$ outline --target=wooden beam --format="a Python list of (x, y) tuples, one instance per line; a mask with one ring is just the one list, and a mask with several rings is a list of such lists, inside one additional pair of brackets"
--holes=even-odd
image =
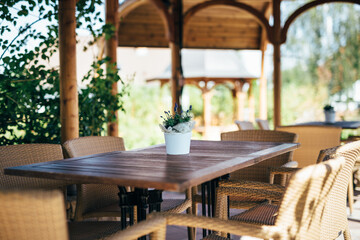
[[(267, 46), (268, 42), (267, 35), (264, 29), (262, 29), (261, 41), (260, 45), (261, 55), (261, 75), (259, 81), (259, 118), (264, 120), (267, 119), (267, 89), (267, 79), (265, 73), (265, 53)], [(272, 5), (269, 3), (264, 9), (264, 15), (268, 20), (270, 17), (272, 9)]]
[(265, 51), (263, 48), (261, 51), (261, 75), (259, 81), (259, 118), (262, 119), (267, 119), (267, 80), (264, 69), (265, 63), (264, 58), (265, 60)]
[[(117, 47), (118, 43), (117, 39), (118, 35), (118, 23), (119, 23), (117, 15), (118, 13), (118, 0), (106, 0), (106, 23), (115, 26), (115, 30), (111, 38), (107, 40), (106, 45), (106, 55), (111, 58), (110, 63), (111, 63), (111, 67), (113, 67), (113, 71), (117, 71)], [(116, 114), (116, 120), (114, 121), (109, 121), (108, 124), (108, 135), (111, 136), (118, 136), (119, 134), (118, 123), (118, 114), (116, 111), (115, 116)], [(111, 90), (111, 94), (115, 95), (119, 92), (118, 91), (117, 83), (114, 83)]]
[(173, 109), (176, 103), (181, 107), (181, 103), (180, 99), (182, 91), (184, 85), (184, 81), (181, 62), (181, 50), (183, 45), (182, 10), (182, 0), (172, 0), (171, 3), (171, 18), (172, 22), (171, 23), (173, 31), (174, 32), (170, 32), (171, 36), (170, 38), (171, 60), (171, 68), (172, 72), (171, 77), (171, 86), (172, 104)]
[(281, 43), (281, 15), (280, 6), (281, 0), (273, 0), (273, 12), (274, 22), (272, 38), (272, 42), (274, 49), (274, 53), (273, 57), (274, 65), (273, 79), (274, 83), (274, 129), (281, 124), (281, 53), (280, 49)]
[(125, 17), (132, 11), (138, 7), (148, 2), (147, 0), (126, 0), (128, 1), (124, 1), (118, 9), (118, 20), (120, 20)]
[(172, 18), (167, 8), (162, 0), (149, 0), (156, 8), (158, 11), (159, 12), (164, 24), (167, 31), (165, 31), (166, 35), (166, 38), (170, 41), (174, 41), (173, 36), (174, 36), (173, 31), (174, 33), (174, 26), (172, 23)]
[(210, 136), (209, 136), (211, 124), (211, 99), (213, 94), (212, 93), (210, 89), (207, 89), (207, 83), (204, 88), (202, 88), (203, 107), (203, 113), (204, 125), (204, 129), (203, 136), (205, 140), (209, 139)]
[(254, 16), (256, 21), (265, 28), (265, 29), (268, 34), (269, 38), (271, 37), (270, 32), (270, 28), (271, 28), (268, 21), (265, 17), (264, 14), (259, 11), (251, 6), (244, 3), (238, 2), (231, 0), (213, 0), (211, 1), (206, 1), (195, 5), (189, 9), (188, 9), (184, 15), (184, 27), (190, 19), (192, 17), (198, 12), (202, 10), (211, 6), (219, 5), (223, 5), (235, 7), (243, 10), (249, 13)]
[(182, 77), (180, 73), (181, 64), (180, 53), (180, 49), (179, 45), (174, 42), (170, 42), (171, 56), (171, 72), (172, 70), (171, 78), (170, 83), (171, 81), (171, 87), (172, 105), (172, 109), (174, 108), (175, 104), (175, 103), (179, 105), (180, 105), (181, 87), (180, 82)]
[(61, 133), (61, 141), (62, 143), (70, 139), (77, 138), (79, 137), (79, 120), (78, 99), (76, 65), (76, 32), (75, 34), (76, 24), (75, 12), (76, 6), (76, 0), (59, 0), (59, 10), (58, 14), (59, 20), (59, 48), (60, 70), (60, 111)]
[(249, 82), (248, 81), (249, 86), (248, 95), (248, 101), (249, 117), (249, 121), (254, 122), (255, 122), (255, 102), (253, 90), (253, 81)]
[(243, 92), (243, 87), (245, 83), (245, 82), (240, 81), (236, 81), (237, 82), (234, 82), (235, 97), (236, 115), (236, 120), (240, 120), (240, 121), (244, 120), (244, 110), (245, 104), (246, 94), (247, 93)]

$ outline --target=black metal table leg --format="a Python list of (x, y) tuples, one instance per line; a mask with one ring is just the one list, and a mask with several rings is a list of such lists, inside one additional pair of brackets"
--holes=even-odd
[(162, 197), (162, 191), (160, 190), (150, 190), (149, 193), (149, 213), (156, 211), (160, 212), (161, 210), (161, 204), (163, 200)]
[(138, 207), (138, 221), (141, 221), (146, 219), (146, 211), (149, 206), (148, 203), (149, 193), (148, 189), (135, 188), (136, 202), (136, 203)]
[[(121, 228), (124, 229), (126, 228), (127, 224), (127, 215), (128, 211), (130, 213), (132, 208), (131, 205), (134, 204), (134, 199), (130, 192), (127, 192), (125, 187), (119, 186), (118, 185), (119, 191), (118, 195), (119, 197), (119, 205), (121, 209)], [(133, 224), (133, 221), (132, 223), (130, 219), (130, 224)]]
[(215, 217), (216, 203), (216, 187), (217, 189), (219, 179), (215, 179), (211, 181), (212, 185), (211, 189), (212, 191), (212, 195), (211, 193), (212, 199), (211, 199), (212, 201), (212, 217)]
[[(219, 184), (219, 180), (225, 179), (229, 179), (229, 174), (227, 174), (223, 176), (201, 184), (201, 188), (202, 206), (202, 215), (205, 216), (213, 217), (215, 216), (216, 208), (216, 188), (217, 188)], [(209, 230), (203, 229), (203, 237), (206, 237), (206, 235), (211, 233), (211, 231)], [(207, 205), (207, 210), (206, 207), (206, 203)]]
[[(137, 188), (135, 188), (134, 192), (127, 192), (125, 187), (119, 186), (119, 205), (121, 208), (121, 225), (122, 229), (126, 228), (127, 224), (127, 215), (129, 215), (130, 226), (134, 224), (134, 206), (136, 205), (138, 210), (137, 213), (137, 220), (141, 221), (146, 219), (147, 210), (149, 207), (149, 212), (156, 211), (161, 211), (162, 194), (162, 190), (152, 190)], [(141, 240), (145, 240), (146, 236), (139, 238)]]
[[(205, 187), (206, 189), (206, 183), (202, 183), (204, 184), (201, 184), (201, 190), (202, 206), (202, 216), (206, 216), (206, 198), (205, 194), (206, 190)], [(203, 229), (203, 237), (207, 236), (206, 235), (206, 229)]]

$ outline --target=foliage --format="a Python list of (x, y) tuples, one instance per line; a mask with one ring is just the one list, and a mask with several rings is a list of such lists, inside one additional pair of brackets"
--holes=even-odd
[[(80, 108), (79, 115), (80, 119), (79, 128), (79, 135), (83, 136), (100, 135), (105, 133), (106, 129), (106, 123), (109, 121), (113, 121), (117, 118), (113, 113), (118, 110), (125, 111), (124, 106), (123, 98), (128, 92), (128, 85), (123, 82), (119, 76), (118, 71), (114, 65), (108, 64), (110, 58), (106, 58), (93, 63), (92, 68), (82, 80), (84, 82), (89, 82), (85, 89), (81, 89), (79, 92), (79, 104)], [(108, 93), (114, 83), (116, 85), (119, 81), (123, 87), (122, 87), (116, 95)], [(105, 72), (103, 66), (107, 64)]]
[(334, 111), (334, 107), (328, 104), (326, 105), (325, 105), (323, 109), (326, 111)]
[[(58, 11), (57, 2), (48, 0), (14, 1), (9, 0), (0, 3), (0, 12), (3, 20), (0, 30), (1, 36), (5, 36), (15, 32), (18, 34), (11, 39), (0, 38), (0, 47), (3, 51), (0, 56), (0, 138), (0, 145), (26, 143), (59, 143), (60, 139), (59, 68), (55, 67), (51, 68), (47, 66), (51, 57), (58, 50), (58, 30), (57, 21)], [(80, 135), (98, 135), (103, 134), (107, 120), (113, 119), (115, 110), (123, 110), (123, 103), (120, 98), (126, 94), (126, 87), (121, 88), (117, 96), (111, 95), (109, 89), (115, 83), (119, 82), (124, 85), (118, 75), (116, 70), (111, 70), (104, 71), (104, 66), (111, 60), (107, 58), (95, 61), (91, 69), (83, 80), (91, 83), (79, 92)], [(99, 0), (88, 1), (81, 0), (77, 2), (77, 29), (87, 29), (92, 35), (95, 40), (104, 33), (106, 37), (114, 30), (108, 25), (96, 29), (92, 21), (101, 22), (100, 14), (95, 8), (103, 2)], [(42, 22), (47, 22), (46, 31), (41, 31), (36, 26)], [(36, 16), (32, 22), (26, 23), (24, 20)], [(29, 49), (29, 43), (36, 45), (33, 49)], [(93, 40), (89, 45), (94, 44)]]
[[(356, 80), (360, 79), (360, 71), (359, 67), (360, 59), (360, 43), (359, 39), (360, 27), (360, 7), (354, 4), (347, 4), (333, 3), (331, 4), (325, 4), (307, 11), (296, 19), (289, 29), (287, 40), (282, 49), (283, 68), (282, 75), (282, 101), (283, 105), (282, 124), (288, 124), (304, 121), (323, 120), (323, 111), (324, 103), (330, 102), (334, 104), (338, 101), (351, 101), (351, 90)], [(289, 8), (284, 7), (283, 11), (283, 15), (290, 15)], [(283, 6), (291, 5), (292, 3), (284, 1)], [(350, 114), (346, 114), (347, 118)]]
[(135, 87), (130, 86), (131, 94), (124, 97), (124, 107), (127, 113), (121, 112), (119, 114), (119, 131), (124, 139), (126, 149), (130, 149), (146, 147), (152, 145), (164, 143), (164, 136), (158, 126), (159, 118), (169, 100), (170, 92), (166, 85), (161, 90), (158, 86), (140, 85)]
[(212, 119), (219, 125), (228, 125), (233, 123), (234, 117), (234, 105), (235, 103), (232, 94), (231, 90), (226, 86), (224, 85), (217, 85), (214, 89), (214, 94), (212, 97), (211, 101), (212, 109), (211, 107), (212, 115)]
[(180, 123), (183, 123), (188, 122), (192, 119), (191, 110), (192, 110), (192, 106), (190, 105), (189, 109), (185, 111), (180, 110), (180, 113), (179, 111), (177, 103), (176, 105), (175, 103), (174, 112), (172, 115), (170, 111), (164, 111), (165, 115), (165, 117), (161, 116), (161, 117), (163, 120), (163, 125), (167, 130), (169, 127), (173, 127)]
[(290, 27), (285, 52), (291, 52), (300, 59), (304, 59), (303, 65), (311, 77), (301, 80), (301, 84), (307, 81), (317, 87), (319, 82), (326, 84), (328, 91), (328, 96), (332, 96), (351, 87), (356, 80), (360, 78), (360, 69), (359, 65), (360, 59), (360, 43), (359, 39), (360, 25), (360, 8), (355, 4), (349, 4), (333, 3), (319, 6), (306, 12), (298, 18)]

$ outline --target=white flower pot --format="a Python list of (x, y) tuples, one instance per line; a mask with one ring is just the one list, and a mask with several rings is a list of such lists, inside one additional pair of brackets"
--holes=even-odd
[(174, 155), (188, 154), (190, 151), (190, 147), (192, 132), (187, 132), (189, 133), (164, 133), (165, 138), (166, 150), (167, 154)]
[(325, 122), (328, 123), (335, 123), (335, 111), (324, 111), (325, 117)]

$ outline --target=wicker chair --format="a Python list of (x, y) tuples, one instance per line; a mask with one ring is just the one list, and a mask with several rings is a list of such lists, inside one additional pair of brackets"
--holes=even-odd
[(256, 122), (260, 130), (270, 130), (269, 124), (268, 120), (256, 119)]
[(243, 121), (235, 120), (235, 124), (238, 126), (239, 130), (251, 130), (255, 129), (255, 128), (252, 122), (248, 121)]
[[(322, 163), (304, 168), (294, 174), (290, 181), (280, 206), (275, 208), (271, 205), (261, 205), (246, 211), (238, 216), (234, 216), (231, 220), (226, 219), (227, 214), (218, 213), (221, 218), (210, 218), (190, 215), (178, 214), (154, 213), (149, 216), (148, 222), (156, 221), (158, 223), (165, 220), (167, 225), (172, 225), (189, 226), (208, 229), (219, 232), (228, 232), (236, 235), (249, 236), (265, 239), (299, 239), (304, 240), (327, 239), (335, 239), (340, 231), (343, 231), (346, 239), (349, 239), (349, 231), (348, 227), (342, 224), (344, 214), (336, 218), (332, 216), (333, 211), (337, 211), (333, 206), (332, 201), (339, 203), (339, 198), (343, 199), (344, 191), (340, 192), (338, 187), (342, 185), (338, 183), (346, 169), (345, 164), (353, 161), (354, 156), (358, 154), (358, 152), (352, 152), (352, 156), (341, 157)], [(260, 211), (260, 220), (265, 220), (266, 215), (272, 220), (272, 224), (251, 224), (237, 221), (241, 216), (253, 214)], [(114, 234), (121, 239), (135, 239), (145, 234), (142, 230), (147, 228), (132, 227), (121, 232)], [(213, 233), (204, 239), (214, 239), (218, 240), (227, 239)], [(154, 233), (159, 233), (165, 228), (162, 222), (153, 229)], [(226, 204), (226, 198), (221, 192), (218, 196), (218, 203)], [(332, 218), (334, 224), (338, 225), (334, 228), (329, 228), (331, 227), (327, 220)], [(263, 214), (262, 210), (267, 211), (270, 209), (272, 214)], [(166, 238), (157, 236), (151, 239), (162, 240)]]
[[(93, 184), (77, 184), (77, 197), (74, 220), (79, 221), (88, 218), (111, 217), (116, 217), (120, 216), (120, 207), (118, 206), (119, 200), (118, 194), (119, 190), (117, 186), (113, 185)], [(123, 139), (116, 137), (99, 137), (96, 136), (92, 137), (83, 137), (66, 141), (63, 145), (66, 154), (70, 157), (78, 157), (82, 156), (114, 151), (124, 151), (125, 149)]]
[[(338, 237), (339, 233), (344, 233), (345, 239), (350, 239), (348, 229), (348, 225), (346, 207), (346, 199), (348, 183), (356, 160), (360, 155), (360, 141), (355, 142), (325, 150), (318, 157), (324, 156), (322, 164), (327, 164), (327, 159), (334, 157), (344, 157), (345, 159), (344, 165), (333, 183), (332, 189), (330, 192), (329, 190), (327, 207), (322, 211), (322, 218), (320, 239), (334, 239)], [(267, 204), (263, 204), (232, 218), (241, 221), (254, 224), (274, 225), (276, 217), (274, 215), (279, 207), (278, 206)], [(238, 191), (242, 196), (244, 192), (240, 189), (223, 188), (219, 187), (217, 192), (220, 199), (219, 203), (222, 207), (219, 211), (218, 216), (226, 217), (224, 213), (225, 211), (226, 202), (224, 199), (230, 194), (235, 196)], [(273, 193), (267, 196), (268, 199), (279, 200), (283, 197), (281, 193), (278, 197)], [(266, 194), (263, 190), (262, 194)]]
[(278, 131), (283, 131), (295, 133), (298, 135), (298, 141), (301, 145), (300, 148), (294, 151), (293, 160), (298, 162), (299, 167), (304, 167), (316, 163), (315, 159), (316, 160), (321, 149), (325, 149), (333, 147), (340, 145), (340, 138), (342, 129), (338, 127), (326, 126), (283, 126), (275, 128)]
[[(296, 162), (291, 162), (292, 153), (290, 152), (267, 160), (255, 165), (237, 171), (230, 174), (229, 180), (223, 180), (219, 182), (219, 186), (220, 186), (251, 188), (255, 188), (258, 186), (263, 186), (259, 183), (269, 183), (269, 167), (278, 166), (283, 166), (284, 164), (295, 167), (297, 166)], [(264, 130), (240, 130), (238, 131), (222, 133), (221, 136), (222, 141), (253, 141), (286, 142), (291, 143), (297, 140), (297, 134), (276, 131)], [(231, 208), (246, 209), (253, 207), (258, 204), (262, 203), (265, 199), (263, 197), (256, 195), (251, 196), (247, 193), (245, 197), (238, 196), (234, 197), (230, 197), (229, 202)], [(197, 204), (201, 202), (201, 195), (198, 193), (197, 188), (193, 188), (192, 194), (193, 204), (192, 208), (193, 214), (197, 214)], [(280, 186), (280, 191), (284, 189), (284, 187)], [(271, 188), (277, 188), (277, 184), (275, 186)]]
[[(295, 133), (299, 135), (299, 142), (302, 146), (294, 152), (293, 160), (298, 162), (300, 168), (308, 165), (316, 163), (315, 160), (320, 150), (338, 146), (341, 142), (340, 138), (342, 129), (338, 127), (330, 126), (300, 126), (285, 126), (277, 127), (276, 130), (283, 131), (291, 132)], [(353, 193), (352, 186), (353, 182), (352, 177), (349, 181), (350, 186), (348, 190), (349, 205), (351, 214), (353, 211)], [(271, 169), (270, 176), (272, 177), (276, 174), (285, 174), (289, 171), (287, 169), (282, 169), (286, 172), (282, 172), (276, 169), (274, 173)]]
[[(63, 196), (59, 190), (21, 190), (0, 190), (0, 197), (1, 206), (0, 215), (0, 239), (5, 240), (23, 239), (32, 240), (48, 239), (55, 240), (61, 240), (74, 239), (79, 240), (102, 239), (120, 230), (120, 222), (68, 222), (67, 224)], [(113, 239), (109, 237), (108, 239)]]
[(16, 176), (4, 175), (4, 168), (37, 163), (49, 161), (54, 160), (59, 160), (63, 159), (63, 153), (60, 144), (20, 144), (18, 145), (0, 146), (0, 187), (3, 189), (27, 189), (31, 188), (40, 189), (59, 189), (64, 190), (67, 182), (63, 181), (24, 177)]
[[(259, 182), (269, 183), (270, 179), (269, 176), (269, 167), (282, 167), (286, 166), (292, 168), (297, 167), (297, 163), (292, 160), (293, 151), (267, 160), (255, 165), (237, 171), (230, 174), (230, 179), (219, 183), (220, 186), (227, 186), (231, 187), (238, 186), (251, 188), (256, 187), (258, 181)], [(221, 133), (221, 141), (240, 141), (283, 142), (292, 143), (297, 141), (297, 135), (293, 133), (289, 133), (267, 130), (249, 130), (245, 131), (240, 131)], [(255, 198), (255, 202), (251, 200), (247, 203), (246, 201), (240, 201), (240, 197), (235, 198), (236, 201), (230, 197), (230, 208), (247, 208), (252, 207), (260, 201), (260, 199)], [(284, 184), (285, 178), (280, 180), (283, 186)], [(245, 198), (248, 199), (249, 196)]]
[[(79, 184), (77, 187), (77, 192), (78, 196), (75, 214), (75, 220), (79, 221), (86, 218), (113, 217), (117, 217), (121, 216), (121, 210), (118, 205), (119, 201), (118, 193), (119, 191), (118, 187), (114, 185), (94, 184)], [(119, 137), (101, 136), (89, 136), (66, 141), (63, 145), (69, 157), (77, 157), (114, 151), (124, 151), (125, 149), (123, 139)], [(177, 213), (183, 212), (191, 207), (191, 198), (190, 194), (187, 194), (188, 198), (184, 200), (180, 199), (164, 199), (161, 205), (161, 210)]]

